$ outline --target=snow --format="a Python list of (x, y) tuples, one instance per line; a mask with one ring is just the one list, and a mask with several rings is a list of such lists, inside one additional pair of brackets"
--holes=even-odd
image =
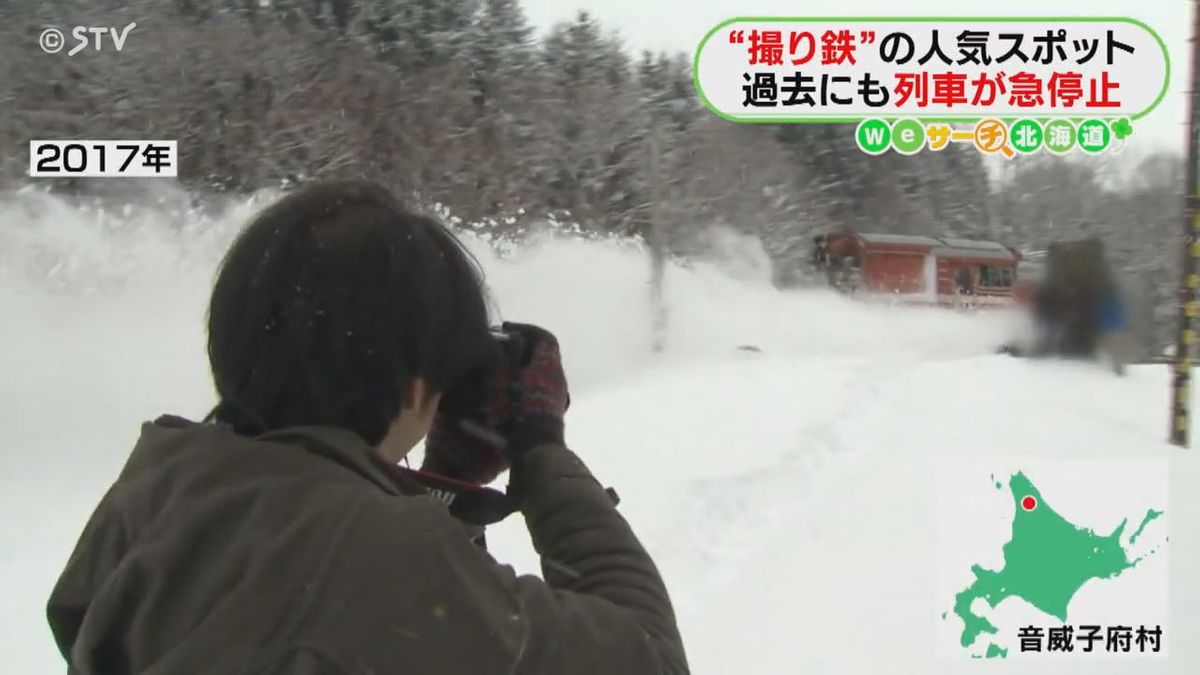
[[(503, 318), (545, 323), (561, 337), (573, 388), (567, 438), (605, 483), (618, 489), (624, 512), (653, 554), (672, 592), (694, 673), (958, 673), (971, 666), (934, 657), (934, 468), (944, 460), (987, 457), (1090, 458), (1169, 457), (1170, 461), (1171, 658), (1167, 661), (1105, 661), (1089, 665), (1092, 673), (1200, 673), (1200, 645), (1183, 637), (1200, 632), (1200, 495), (1191, 489), (1200, 461), (1196, 452), (1165, 445), (1168, 375), (1163, 367), (1137, 367), (1124, 380), (1087, 365), (1033, 363), (989, 354), (1013, 319), (998, 312), (968, 317), (937, 309), (866, 307), (823, 292), (778, 292), (767, 285), (768, 274), (731, 276), (709, 265), (673, 266), (668, 272), (669, 332), (665, 354), (649, 353), (649, 262), (634, 246), (555, 239), (503, 258), (474, 241)], [(44, 620), (44, 603), (88, 515), (123, 463), (141, 422), (165, 411), (200, 418), (212, 403), (202, 332), (207, 291), (221, 247), (253, 204), (212, 220), (167, 205), (136, 209), (114, 220), (30, 193), (0, 202), (0, 470), (0, 593), (0, 648), (6, 672), (32, 674), (64, 670)], [(513, 517), (488, 536), (497, 557), (528, 573), (538, 569), (520, 518)], [(1029, 662), (985, 664), (989, 669), (1033, 674), (1079, 672), (1077, 661)], [(176, 222), (179, 234), (164, 233), (163, 222)]]

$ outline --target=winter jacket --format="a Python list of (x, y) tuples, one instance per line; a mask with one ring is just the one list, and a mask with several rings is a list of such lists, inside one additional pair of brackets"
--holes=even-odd
[(195, 423), (169, 416), (147, 424), (126, 465), (90, 519), (50, 599), (47, 618), (72, 675), (458, 674), (683, 674), (688, 670), (670, 601), (656, 568), (606, 493), (576, 456), (562, 446), (534, 447), (522, 465), (523, 511), (536, 549), (543, 555), (545, 579), (517, 575), (473, 543), (471, 532), (419, 484), (382, 459), (355, 434), (333, 428), (300, 428), (246, 439), (219, 425)]
[(1107, 295), (1102, 301), (1099, 310), (1099, 333), (1106, 334), (1125, 330), (1126, 324), (1123, 305), (1119, 297), (1115, 295)]

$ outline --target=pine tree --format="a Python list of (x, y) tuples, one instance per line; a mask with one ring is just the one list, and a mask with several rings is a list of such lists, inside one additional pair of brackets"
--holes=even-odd
[(585, 11), (580, 11), (573, 22), (555, 26), (544, 41), (542, 55), (548, 89), (546, 98), (553, 102), (553, 110), (548, 111), (547, 201), (551, 208), (567, 211), (579, 218), (599, 223), (608, 221), (603, 202), (610, 199), (612, 178), (619, 174), (628, 155), (622, 149), (627, 127), (636, 123), (637, 95), (629, 87), (629, 62), (617, 38), (605, 34), (599, 22)]
[(852, 127), (845, 125), (815, 125), (797, 124), (778, 127), (778, 136), (781, 143), (790, 153), (796, 168), (797, 189), (807, 189), (813, 192), (812, 210), (831, 230), (844, 229), (870, 231), (879, 229), (878, 219), (867, 213), (865, 207), (877, 180), (874, 174), (878, 168), (878, 162), (873, 170), (871, 163), (876, 159), (861, 152), (854, 143)]
[(474, 17), (466, 38), (465, 60), (470, 73), (474, 101), (477, 109), (482, 110), (495, 93), (496, 88), (502, 86), (504, 82), (535, 76), (527, 70), (533, 63), (532, 44), (533, 29), (528, 23), (518, 0), (483, 0)]
[(474, 177), (466, 190), (464, 215), (473, 219), (492, 218), (501, 222), (530, 206), (530, 176), (540, 121), (536, 107), (528, 103), (536, 97), (541, 76), (532, 41), (532, 31), (517, 0), (483, 0), (475, 13), (463, 47), (464, 74), (471, 101), (471, 110), (461, 121), (459, 135), (465, 142), (465, 161), (470, 165), (463, 168)]

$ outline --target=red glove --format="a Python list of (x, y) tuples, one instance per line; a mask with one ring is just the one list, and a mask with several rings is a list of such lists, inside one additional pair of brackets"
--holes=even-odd
[(444, 395), (425, 442), (425, 454), (421, 471), (476, 485), (484, 485), (490, 483), (509, 467), (505, 451), (506, 440), (497, 431), (508, 416), (507, 386), (510, 375), (506, 370), (498, 370), (480, 379), (476, 378)]
[(501, 432), (509, 442), (508, 453), (510, 460), (514, 460), (530, 448), (543, 443), (564, 444), (564, 416), (571, 403), (557, 338), (545, 329), (527, 324), (504, 323), (505, 331), (520, 335), (527, 346), (527, 354), (509, 387), (509, 417)]
[(569, 395), (556, 338), (546, 330), (532, 325), (507, 323), (502, 326), (510, 350), (505, 367), (467, 381), (444, 396), (426, 442), (425, 460), (420, 470), (471, 483), (484, 484), (492, 482), (528, 449), (543, 443), (563, 443), (564, 415), (569, 405)]

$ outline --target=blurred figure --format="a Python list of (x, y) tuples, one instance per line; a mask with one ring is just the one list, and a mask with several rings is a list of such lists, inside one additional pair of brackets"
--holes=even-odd
[(1134, 344), (1128, 329), (1125, 307), (1118, 290), (1111, 286), (1101, 298), (1098, 309), (1098, 356), (1107, 361), (1118, 375), (1125, 375), (1127, 364), (1133, 360)]
[(1045, 275), (1037, 284), (1023, 291), (1019, 297), (1032, 319), (1034, 337), (1024, 343), (1015, 340), (1005, 344), (998, 351), (1018, 356), (1051, 356), (1076, 359), (1101, 359), (1109, 362), (1118, 374), (1125, 373), (1125, 365), (1131, 361), (1134, 351), (1119, 290), (1105, 258), (1101, 240), (1092, 238), (1078, 241), (1056, 242), (1049, 247)]

